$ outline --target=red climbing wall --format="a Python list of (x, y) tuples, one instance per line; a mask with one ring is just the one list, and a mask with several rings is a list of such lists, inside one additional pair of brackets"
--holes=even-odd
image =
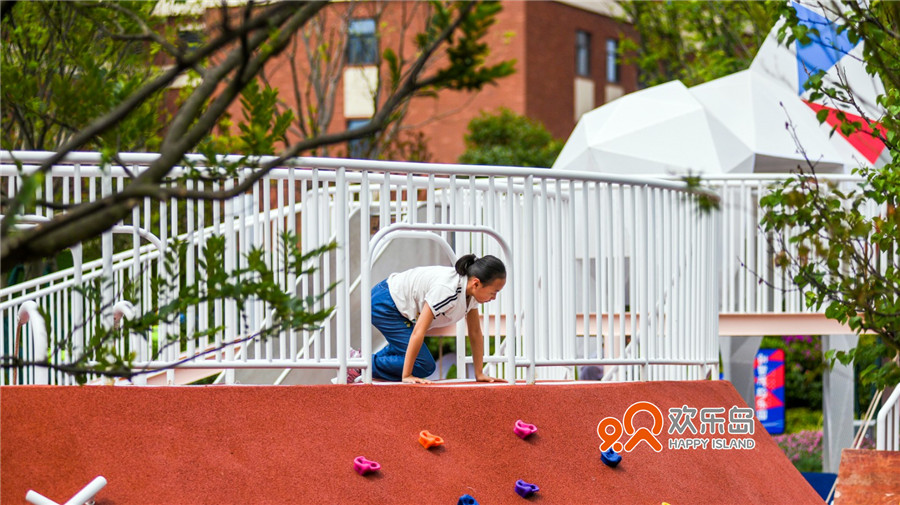
[[(667, 415), (670, 407), (746, 407), (732, 386), (726, 382), (700, 381), (614, 384), (546, 384), (531, 386), (418, 386), (384, 385), (256, 387), (242, 386), (176, 387), (3, 387), (0, 396), (0, 503), (21, 504), (29, 488), (62, 503), (99, 474), (110, 482), (97, 496), (97, 505), (135, 504), (310, 503), (455, 504), (461, 495), (470, 494), (483, 505), (524, 502), (513, 490), (517, 478), (541, 487), (532, 501), (548, 504), (598, 503), (641, 504), (821, 503), (820, 499), (757, 422), (753, 436), (753, 450), (668, 449), (670, 420), (658, 438), (665, 448), (657, 454), (643, 441), (614, 470), (601, 464), (597, 426), (604, 417), (620, 418), (634, 401), (652, 402)], [(382, 464), (382, 471), (364, 478), (353, 472), (353, 459), (361, 454)], [(445, 439), (444, 446), (426, 451), (416, 439), (423, 428)], [(524, 441), (512, 432), (517, 418), (538, 426), (537, 433)], [(651, 416), (645, 413), (635, 416), (636, 427), (651, 425)]]
[(897, 505), (900, 501), (900, 452), (893, 451), (860, 450), (844, 449), (842, 452), (834, 498), (834, 505)]

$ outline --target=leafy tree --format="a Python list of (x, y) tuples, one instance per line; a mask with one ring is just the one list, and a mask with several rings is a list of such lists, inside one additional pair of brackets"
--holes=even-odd
[(467, 150), (458, 158), (461, 163), (474, 164), (534, 167), (550, 167), (561, 151), (564, 142), (553, 138), (549, 131), (540, 122), (517, 114), (506, 108), (500, 108), (496, 115), (484, 112), (470, 121), (465, 139)]
[[(3, 84), (0, 94), (2, 105), (0, 140), (3, 149), (52, 150), (65, 143), (100, 114), (108, 112), (154, 76), (154, 59), (160, 47), (158, 43), (147, 44), (148, 36), (142, 36), (149, 23), (154, 2), (106, 2), (92, 3), (39, 1), (35, 2), (4, 2), (0, 78)], [(82, 149), (98, 149), (106, 147), (123, 150), (156, 149), (160, 142), (158, 131), (162, 124), (158, 119), (163, 93), (154, 93), (119, 123), (84, 143)], [(166, 34), (157, 34), (160, 41)]]
[[(836, 80), (827, 79), (823, 72), (813, 75), (806, 87), (812, 90), (811, 100), (823, 99), (830, 107), (856, 111), (862, 120), (852, 122), (844, 112), (836, 113), (840, 122), (835, 128), (845, 135), (864, 132), (880, 139), (889, 151), (892, 160), (881, 169), (854, 169), (865, 180), (853, 189), (841, 188), (816, 178), (814, 163), (808, 161), (798, 175), (786, 181), (760, 202), (765, 212), (762, 223), (773, 238), (777, 263), (790, 273), (796, 286), (803, 291), (809, 306), (825, 309), (826, 316), (846, 324), (858, 334), (873, 334), (876, 338), (849, 351), (829, 352), (828, 357), (846, 364), (855, 361), (867, 364), (860, 374), (862, 384), (883, 388), (900, 384), (900, 249), (900, 154), (900, 34), (896, 31), (900, 18), (900, 4), (876, 1), (864, 6), (851, 1), (842, 6), (813, 4), (839, 20), (839, 33), (846, 33), (850, 40), (864, 42), (864, 62), (869, 73), (881, 75), (886, 91), (877, 100), (885, 112), (881, 118), (869, 117), (842, 75)], [(784, 42), (809, 43), (819, 30), (800, 22), (793, 8), (786, 6), (783, 12), (788, 21), (781, 32)], [(870, 218), (863, 212), (869, 206), (879, 210)], [(818, 116), (823, 123), (827, 118), (827, 112)]]
[[(4, 51), (3, 68), (19, 66), (31, 73), (23, 77), (51, 89), (65, 85), (48, 78), (49, 84), (42, 84), (40, 73), (47, 51), (67, 53), (74, 43), (84, 55), (61, 54), (52, 61), (73, 66), (69, 82), (74, 86), (87, 85), (88, 79), (113, 81), (116, 93), (107, 96), (108, 103), (71, 112), (66, 104), (53, 104), (53, 117), (23, 93), (3, 97), (4, 136), (10, 124), (8, 147), (48, 148), (48, 144), (25, 144), (33, 129), (51, 141), (54, 154), (31, 175), (24, 175), (16, 195), (0, 195), (0, 264), (4, 268), (46, 258), (100, 235), (125, 217), (144, 199), (220, 202), (245, 193), (273, 168), (294, 157), (330, 145), (378, 135), (392, 124), (412, 98), (447, 89), (473, 91), (513, 72), (513, 61), (486, 64), (489, 49), (482, 40), (500, 8), (496, 2), (431, 2), (429, 13), (406, 59), (389, 47), (380, 54), (387, 74), (375, 113), (367, 125), (351, 130), (307, 130), (297, 138), (286, 134), (297, 115), (278, 106), (277, 92), (259, 82), (266, 68), (329, 2), (277, 2), (230, 7), (223, 1), (217, 26), (208, 27), (209, 40), (189, 45), (174, 43), (165, 28), (155, 29), (147, 20), (154, 3), (96, 2), (58, 2), (51, 6), (35, 6), (27, 2), (2, 2), (2, 32), (30, 41), (29, 50)], [(327, 318), (327, 312), (310, 313), (310, 299), (280, 293), (272, 279), (287, 272), (270, 272), (256, 250), (246, 256), (247, 268), (228, 272), (215, 270), (212, 259), (222, 255), (215, 240), (210, 240), (205, 251), (207, 278), (193, 287), (180, 284), (177, 300), (153, 300), (151, 310), (117, 327), (100, 326), (82, 355), (69, 354), (62, 365), (43, 360), (27, 364), (18, 355), (0, 356), (0, 367), (11, 368), (32, 365), (54, 367), (72, 374), (132, 375), (133, 355), (114, 347), (114, 334), (123, 329), (145, 334), (156, 324), (175, 324), (183, 309), (207, 299), (231, 299), (240, 304), (251, 296), (264, 301), (277, 312), (269, 327), (307, 329)], [(101, 149), (106, 163), (115, 163), (118, 151), (143, 147), (156, 149), (162, 154), (143, 172), (129, 178), (120, 192), (67, 207), (44, 224), (24, 229), (15, 226), (18, 216), (58, 204), (37, 198), (46, 173), (69, 153), (81, 149)], [(148, 110), (157, 111), (160, 97), (178, 77), (195, 76), (198, 84), (187, 89), (157, 142), (151, 140), (159, 124), (144, 117)], [(161, 52), (173, 65), (133, 76), (111, 54), (131, 55), (115, 41), (136, 41), (150, 55)], [(178, 254), (178, 244), (170, 244), (165, 272), (158, 272), (154, 282), (160, 289), (173, 282), (186, 267)], [(296, 237), (285, 237), (283, 256), (292, 260), (285, 268), (300, 276), (310, 272), (309, 257), (300, 254)], [(207, 170), (196, 169), (173, 184), (170, 176), (174, 166), (191, 166), (185, 155), (194, 151), (205, 155)], [(235, 179), (250, 170), (231, 190), (193, 190), (190, 179)], [(215, 136), (216, 128), (230, 120), (226, 113), (240, 97), (245, 115), (236, 131)], [(33, 25), (42, 23), (41, 8), (77, 27), (69, 36), (66, 23), (48, 23), (46, 32)], [(221, 147), (233, 147), (246, 155), (236, 162), (220, 162)], [(173, 340), (159, 343), (157, 349), (183, 344), (179, 334)], [(275, 154), (274, 159), (263, 164), (250, 154)], [(245, 338), (266, 337), (267, 330)], [(4, 94), (10, 78), (4, 73)], [(311, 252), (314, 257), (332, 246)], [(16, 120), (16, 114), (23, 114), (28, 121)]]
[[(175, 165), (182, 163), (185, 154), (197, 149), (246, 86), (257, 79), (267, 63), (288, 46), (293, 34), (304, 27), (328, 2), (278, 2), (260, 8), (251, 3), (245, 6), (238, 25), (233, 27), (230, 15), (223, 15), (218, 35), (203, 44), (185, 51), (172, 47), (175, 64), (155, 78), (135, 89), (105, 114), (98, 114), (89, 125), (81, 129), (59, 148), (23, 186), (29, 190), (20, 192), (4, 205), (6, 218), (0, 227), (3, 239), (0, 249), (0, 258), (5, 265), (47, 257), (85, 239), (96, 236), (127, 215), (142, 197), (221, 200), (243, 193), (272, 168), (292, 157), (316, 148), (376, 134), (391, 123), (397, 110), (415, 96), (434, 93), (438, 89), (474, 90), (512, 72), (512, 62), (486, 65), (487, 46), (481, 41), (499, 9), (495, 3), (469, 2), (433, 3), (434, 10), (423, 31), (416, 36), (416, 56), (406, 66), (391, 48), (385, 49), (382, 56), (387, 62), (386, 98), (368, 124), (359, 128), (333, 133), (314, 134), (285, 146), (274, 160), (261, 166), (244, 163), (255, 172), (229, 191), (200, 191), (161, 184)], [(14, 218), (26, 203), (34, 203), (34, 187), (53, 164), (71, 151), (82, 148), (119, 126), (155, 94), (164, 89), (182, 74), (204, 64), (200, 82), (174, 114), (160, 145), (161, 157), (144, 172), (131, 180), (121, 192), (71, 208), (44, 225), (27, 230), (14, 230)], [(14, 9), (5, 19), (15, 17)]]
[(626, 62), (636, 64), (639, 69), (639, 79), (643, 85), (651, 86), (674, 80), (680, 80), (687, 86), (692, 86), (748, 68), (754, 56), (779, 16), (782, 1), (746, 2), (708, 2), (695, 0), (674, 2), (618, 1), (625, 13), (625, 19), (633, 24), (638, 36), (636, 41), (626, 37), (622, 39), (621, 46)]

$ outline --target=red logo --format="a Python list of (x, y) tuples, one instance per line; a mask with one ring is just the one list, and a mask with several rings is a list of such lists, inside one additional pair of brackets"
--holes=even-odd
[[(601, 440), (600, 450), (605, 451), (611, 448), (617, 452), (630, 452), (642, 441), (647, 443), (655, 452), (661, 452), (663, 446), (656, 436), (661, 434), (664, 424), (664, 418), (661, 410), (655, 404), (644, 401), (639, 401), (628, 407), (621, 421), (613, 417), (607, 417), (600, 421), (597, 428), (597, 433)], [(641, 427), (636, 429), (634, 425), (635, 416), (642, 411), (651, 414), (653, 422), (652, 428)], [(623, 444), (618, 441), (621, 437), (624, 432), (631, 437)]]

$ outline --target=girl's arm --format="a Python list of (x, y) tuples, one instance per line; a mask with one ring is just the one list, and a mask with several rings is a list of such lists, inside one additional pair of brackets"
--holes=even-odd
[(473, 362), (475, 373), (475, 379), (479, 382), (505, 382), (504, 380), (495, 378), (484, 374), (483, 370), (484, 340), (480, 322), (480, 318), (477, 309), (472, 309), (467, 313), (466, 318), (469, 340), (471, 346), (473, 357)]
[(416, 377), (412, 375), (414, 364), (424, 342), (425, 335), (434, 318), (433, 313), (429, 305), (425, 303), (424, 308), (417, 319), (407, 347), (401, 379), (405, 383), (431, 383), (427, 379)]

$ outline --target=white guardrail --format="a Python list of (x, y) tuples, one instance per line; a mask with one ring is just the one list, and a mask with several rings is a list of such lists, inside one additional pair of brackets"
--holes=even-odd
[[(763, 216), (759, 201), (770, 192), (773, 185), (794, 176), (790, 174), (736, 174), (703, 177), (704, 186), (720, 194), (722, 273), (720, 280), (720, 313), (752, 314), (793, 313), (811, 312), (799, 290), (794, 288), (789, 273), (775, 267), (775, 253), (768, 237), (759, 224)], [(829, 182), (845, 192), (857, 187), (863, 178), (856, 176), (821, 174), (817, 176), (822, 183)], [(879, 209), (871, 204), (861, 210), (867, 215), (875, 215)], [(790, 236), (789, 230), (785, 238), (786, 243)], [(787, 244), (793, 248), (797, 244)]]
[[(264, 340), (257, 339), (194, 359), (200, 353), (252, 334), (267, 324), (267, 306), (250, 299), (241, 312), (233, 302), (217, 301), (189, 308), (180, 320), (158, 327), (152, 339), (123, 334), (115, 344), (137, 354), (136, 366), (221, 371), (225, 382), (233, 382), (236, 369), (332, 370), (330, 375), (341, 377), (348, 366), (367, 369), (380, 340), (360, 341), (372, 329), (360, 309), (362, 290), (382, 279), (373, 277), (362, 283), (361, 270), (382, 277), (388, 270), (434, 262), (428, 241), (408, 238), (401, 255), (383, 248), (369, 256), (371, 237), (392, 223), (431, 227), (439, 238), (457, 254), (493, 254), (503, 259), (516, 277), (496, 300), (481, 307), (486, 361), (492, 372), (509, 379), (574, 378), (578, 365), (600, 365), (607, 380), (700, 379), (717, 376), (720, 214), (699, 211), (695, 198), (681, 182), (539, 169), (302, 158), (270, 172), (241, 197), (218, 203), (143, 200), (119, 225), (95, 241), (72, 248), (72, 266), (0, 290), (0, 328), (4, 355), (14, 354), (18, 307), (33, 299), (48, 317), (48, 353), (55, 364), (80, 353), (98, 325), (114, 325), (113, 306), (127, 299), (139, 315), (178, 292), (154, 292), (148, 279), (162, 268), (161, 255), (174, 237), (187, 241), (185, 283), (205, 282), (197, 258), (212, 233), (225, 236), (225, 268), (244, 265), (251, 246), (263, 247), (268, 264), (278, 268), (284, 260), (279, 254), (279, 236), (284, 230), (296, 232), (305, 251), (336, 240), (338, 249), (319, 259), (317, 272), (303, 277), (279, 276), (281, 288), (302, 295), (321, 293), (336, 280), (340, 283), (314, 308), (335, 307), (332, 318), (315, 331), (294, 331)], [(57, 214), (64, 205), (92, 200), (120, 190), (159, 155), (122, 154), (124, 166), (101, 166), (98, 153), (73, 153), (49, 171), (37, 198), (63, 205), (26, 208), (20, 226), (35, 226)], [(3, 151), (0, 166), (0, 187), (7, 196), (14, 196), (23, 183), (14, 159), (29, 173), (52, 153)], [(103, 278), (101, 304), (87, 307), (79, 289)], [(30, 325), (25, 324), (20, 355), (28, 360), (46, 351), (34, 348)], [(187, 182), (189, 189), (231, 189), (239, 180)], [(35, 383), (34, 369), (19, 372), (16, 383)], [(51, 372), (50, 384), (73, 383), (64, 373)], [(459, 377), (464, 379), (471, 356), (459, 355)], [(182, 345), (158, 348), (170, 335), (180, 335)], [(214, 336), (194, 337), (196, 331), (223, 326)], [(498, 241), (480, 231), (490, 231), (510, 246), (506, 257)], [(364, 349), (363, 358), (348, 358), (350, 346)], [(13, 383), (9, 370), (0, 374), (1, 384)], [(458, 344), (464, 343), (464, 325), (457, 326)]]
[(876, 430), (876, 450), (900, 451), (900, 386), (896, 386), (889, 397), (883, 404), (877, 415)]

